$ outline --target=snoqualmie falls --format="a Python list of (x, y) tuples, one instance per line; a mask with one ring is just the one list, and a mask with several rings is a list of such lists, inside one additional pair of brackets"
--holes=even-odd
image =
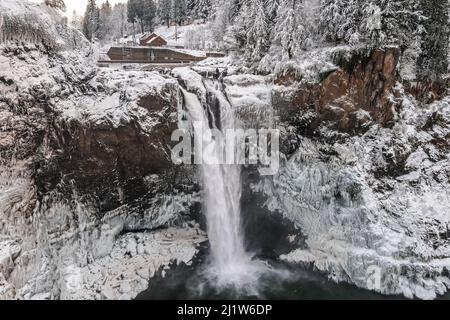
[[(152, 24), (129, 22), (127, 0), (110, 7), (91, 0), (84, 14), (91, 19), (60, 10), (63, 1), (0, 0), (0, 300), (267, 299), (449, 299), (450, 279), (450, 117), (448, 31), (440, 21), (448, 20), (448, 1), (369, 1), (362, 11), (354, 2), (305, 0), (255, 1), (214, 0), (214, 13), (202, 19), (195, 10), (175, 24), (155, 16)], [(243, 146), (229, 146), (228, 132), (244, 132)], [(76, 2), (65, 0), (69, 8)]]

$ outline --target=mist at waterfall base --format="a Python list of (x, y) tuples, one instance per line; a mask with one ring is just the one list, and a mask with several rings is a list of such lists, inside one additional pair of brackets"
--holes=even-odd
[[(221, 90), (214, 89), (221, 84), (205, 82), (205, 86), (211, 91), (215, 92), (216, 97), (220, 104), (220, 119), (215, 119), (212, 110), (208, 110), (203, 106), (198, 97), (194, 94), (182, 89), (183, 98), (186, 114), (187, 123), (180, 123), (178, 126), (188, 128), (192, 132), (196, 132), (195, 124), (201, 124), (200, 134), (195, 134), (195, 154), (202, 154), (203, 162), (199, 169), (203, 188), (203, 209), (207, 222), (207, 231), (210, 247), (210, 253), (209, 260), (204, 269), (201, 278), (205, 279), (206, 283), (213, 284), (220, 290), (228, 289), (248, 295), (258, 295), (258, 290), (257, 286), (261, 277), (269, 272), (273, 272), (269, 264), (256, 259), (245, 249), (243, 234), (241, 227), (241, 196), (242, 192), (241, 169), (239, 165), (218, 164), (220, 148), (209, 130), (211, 124), (221, 130), (237, 128), (238, 124), (234, 115), (234, 111)], [(183, 109), (178, 111), (183, 114)]]

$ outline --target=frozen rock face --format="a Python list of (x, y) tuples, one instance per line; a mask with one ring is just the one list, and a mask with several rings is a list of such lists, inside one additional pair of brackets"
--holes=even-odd
[(74, 29), (67, 27), (67, 19), (60, 16), (58, 12), (54, 9), (43, 5), (39, 5), (27, 1), (7, 0), (2, 0), (0, 7), (0, 44), (11, 43), (18, 41), (35, 44), (39, 46), (44, 50), (49, 52), (67, 49), (79, 49), (87, 45), (87, 40), (80, 32)]
[[(108, 255), (92, 261), (85, 266), (69, 265), (61, 271), (61, 299), (120, 300), (130, 300), (148, 288), (148, 281), (157, 272), (168, 267), (172, 263), (181, 263), (190, 264), (196, 252), (196, 245), (206, 240), (198, 228), (173, 229), (175, 228), (146, 233), (130, 233), (122, 235), (117, 238), (111, 251)], [(26, 296), (29, 286), (21, 290)]]
[[(308, 93), (303, 84), (278, 85), (273, 88), (276, 97), (293, 98), (290, 104), (275, 104), (280, 116), (278, 126), (282, 132), (283, 150), (288, 158), (277, 176), (252, 184), (253, 191), (266, 194), (266, 207), (272, 211), (281, 213), (295, 224), (306, 238), (305, 245), (281, 257), (287, 261), (307, 264), (327, 274), (336, 281), (343, 281), (386, 294), (399, 294), (411, 298), (432, 299), (449, 289), (450, 250), (449, 226), (450, 220), (450, 101), (448, 97), (428, 105), (419, 102), (405, 92), (395, 75), (396, 61), (395, 50), (383, 53), (376, 51), (364, 65), (355, 65), (351, 76), (343, 69), (339, 69), (328, 76)], [(362, 126), (352, 120), (360, 112), (371, 120)], [(339, 112), (331, 114), (337, 107)]]
[[(101, 298), (133, 298), (143, 286), (153, 272), (145, 272), (139, 283), (130, 278), (122, 284), (121, 295), (107, 278), (108, 271), (118, 276), (125, 271), (114, 267), (116, 256), (126, 244), (137, 242), (136, 248), (148, 248), (148, 254), (142, 254), (142, 260), (124, 258), (128, 274), (139, 271), (144, 264), (153, 264), (156, 269), (174, 261), (189, 261), (195, 253), (195, 245), (202, 236), (196, 225), (190, 222), (199, 204), (198, 187), (192, 170), (174, 167), (170, 160), (170, 136), (177, 124), (178, 83), (174, 80), (152, 72), (128, 72), (96, 69), (92, 47), (77, 32), (63, 25), (56, 14), (37, 5), (15, 0), (7, 0), (0, 3), (0, 165), (0, 298), (47, 299), (97, 297), (92, 291), (103, 290), (101, 284), (112, 286)], [(184, 232), (172, 232), (170, 251), (160, 246), (164, 232), (150, 233), (154, 229), (170, 226), (184, 227)], [(65, 283), (77, 278), (81, 272), (84, 280), (93, 284), (90, 288), (83, 284), (79, 292), (70, 291)], [(94, 280), (89, 268), (95, 268), (98, 279)], [(26, 17), (33, 17), (34, 25), (28, 26)], [(44, 33), (35, 33), (35, 26)], [(132, 231), (135, 239), (127, 234)]]

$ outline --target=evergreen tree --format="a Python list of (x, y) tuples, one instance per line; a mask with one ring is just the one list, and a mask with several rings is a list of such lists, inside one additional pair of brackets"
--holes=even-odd
[(128, 0), (128, 21), (132, 23), (138, 23), (140, 26), (140, 30), (142, 34), (147, 30), (152, 30), (153, 26), (154, 19), (156, 15), (156, 6), (152, 0)]
[(78, 30), (82, 31), (83, 25), (83, 17), (78, 15), (77, 11), (75, 9), (72, 14), (71, 23), (72, 27)]
[[(233, 1), (229, 0), (214, 0), (214, 2), (212, 5), (212, 19), (214, 23), (212, 28), (215, 41), (219, 43), (223, 43), (224, 39), (227, 29), (237, 15), (239, 11), (234, 12)], [(233, 0), (238, 1), (240, 0)]]
[(111, 20), (112, 21), (113, 35), (116, 38), (120, 38), (127, 34), (128, 34), (129, 29), (128, 20), (127, 5), (123, 3), (117, 3), (113, 8)]
[(358, 40), (359, 36), (360, 23), (362, 19), (362, 0), (321, 0), (318, 27), (319, 31), (326, 41), (337, 42), (345, 42), (349, 43), (353, 41)]
[(361, 33), (365, 34), (365, 38), (370, 45), (375, 46), (396, 45), (404, 49), (410, 45), (414, 38), (421, 34), (421, 14), (419, 10), (419, 5), (418, 0), (371, 0), (363, 11), (363, 16), (361, 28)]
[(277, 15), (274, 30), (274, 43), (281, 48), (279, 48), (282, 54), (282, 60), (291, 59), (301, 50), (306, 48), (309, 44), (308, 41), (310, 38), (309, 30), (305, 24), (306, 20), (303, 13), (304, 0), (282, 0), (278, 7)]
[(356, 43), (363, 43), (375, 47), (390, 45), (398, 45), (404, 48), (420, 33), (420, 23), (421, 15), (418, 9), (418, 0), (322, 0), (318, 24), (320, 33), (322, 34), (325, 40), (333, 42)]
[(195, 16), (195, 13), (194, 13), (196, 5), (198, 1), (199, 0), (186, 0), (186, 4), (187, 12), (188, 15)]
[(167, 24), (168, 27), (170, 27), (171, 18), (171, 14), (172, 0), (159, 0), (158, 3), (158, 9), (160, 20)]
[(270, 46), (270, 37), (272, 26), (271, 16), (268, 13), (268, 5), (271, 0), (249, 0), (241, 6), (241, 11), (236, 22), (235, 36), (239, 45), (243, 50), (243, 55), (244, 59), (250, 67), (256, 67), (257, 65), (266, 54)]
[(172, 21), (173, 21), (179, 25), (180, 25), (182, 20), (186, 17), (187, 13), (187, 9), (186, 2), (185, 0), (172, 0), (171, 7), (171, 17)]
[(99, 39), (105, 39), (111, 37), (112, 25), (113, 21), (112, 20), (112, 8), (108, 0), (105, 0), (107, 1), (103, 3), (100, 8), (99, 15), (99, 29), (97, 34), (98, 34)]
[(146, 0), (148, 1), (144, 1), (143, 10), (143, 15), (142, 19), (143, 19), (146, 30), (143, 31), (153, 31), (154, 29), (154, 21), (156, 17), (157, 9), (155, 4), (153, 0)]
[(211, 0), (191, 0), (187, 2), (188, 13), (194, 17), (201, 20), (205, 21), (209, 19), (212, 13), (212, 4)]
[(424, 22), (425, 33), (422, 40), (422, 52), (418, 60), (418, 72), (419, 78), (423, 80), (425, 79), (438, 80), (448, 72), (449, 35), (449, 0), (421, 0), (421, 8), (426, 19)]
[(94, 37), (99, 27), (99, 10), (96, 4), (95, 0), (88, 0), (88, 2), (85, 13), (83, 21), (83, 30), (82, 30), (87, 39), (91, 41)]

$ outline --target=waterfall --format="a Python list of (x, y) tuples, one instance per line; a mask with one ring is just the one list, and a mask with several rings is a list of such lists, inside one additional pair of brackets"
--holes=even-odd
[[(202, 145), (202, 150), (196, 150), (195, 152), (203, 151), (203, 162), (201, 166), (201, 174), (204, 197), (204, 209), (207, 220), (207, 231), (211, 249), (211, 262), (207, 270), (212, 282), (220, 287), (230, 287), (239, 288), (244, 286), (248, 289), (250, 281), (258, 276), (261, 263), (253, 260), (251, 255), (245, 249), (243, 236), (241, 228), (240, 206), (241, 194), (241, 170), (239, 165), (221, 164), (219, 153), (222, 149), (217, 147), (216, 142), (209, 131), (208, 110), (204, 109), (197, 95), (181, 89), (183, 94), (189, 120), (193, 123), (201, 124), (203, 134), (196, 134), (195, 137), (197, 145)], [(208, 91), (213, 93), (220, 102), (220, 130), (235, 128), (236, 124), (233, 109), (224, 96), (217, 83), (207, 81), (204, 83)], [(213, 119), (212, 123), (217, 123), (217, 119)]]

